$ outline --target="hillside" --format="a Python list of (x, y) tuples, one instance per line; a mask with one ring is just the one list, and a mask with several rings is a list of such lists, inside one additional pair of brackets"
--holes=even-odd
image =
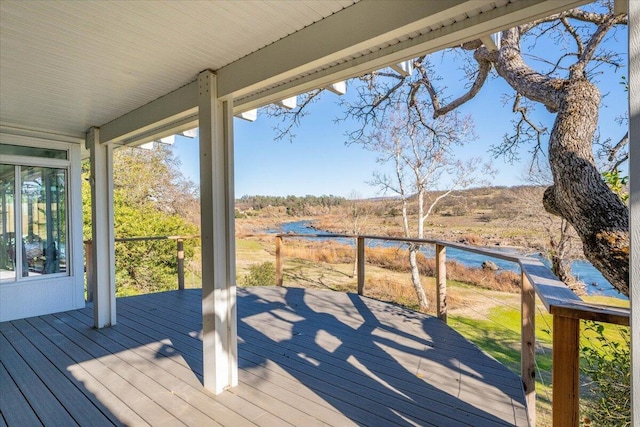
[[(460, 191), (450, 195), (437, 204), (425, 224), (425, 237), (442, 239), (480, 245), (503, 246), (516, 246), (532, 252), (546, 252), (549, 248), (550, 235), (556, 239), (560, 232), (561, 220), (546, 213), (541, 203), (544, 187), (519, 186), (515, 187), (486, 187)], [(283, 203), (254, 206), (246, 201), (251, 198), (237, 201), (237, 230), (240, 235), (275, 228), (281, 223), (304, 219), (313, 221), (314, 226), (322, 230), (338, 233), (353, 233), (397, 236), (403, 234), (401, 204), (397, 199), (387, 198), (348, 200), (329, 196), (325, 199), (313, 196), (309, 198), (279, 198)], [(571, 256), (580, 257), (580, 242), (574, 237)], [(410, 209), (412, 231), (415, 236), (415, 212)], [(287, 204), (287, 200), (296, 202), (296, 212)], [(432, 199), (441, 194), (434, 192), (429, 194)]]

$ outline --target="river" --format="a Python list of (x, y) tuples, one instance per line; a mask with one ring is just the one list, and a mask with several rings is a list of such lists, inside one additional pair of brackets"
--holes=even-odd
[[(629, 299), (618, 292), (602, 275), (595, 267), (585, 260), (577, 260), (571, 263), (572, 272), (575, 277), (585, 283), (587, 293), (591, 295), (602, 295), (615, 297), (625, 299)], [(487, 260), (491, 260), (501, 269), (519, 272), (518, 264), (511, 262), (498, 259), (493, 259), (487, 256), (468, 252), (452, 248), (447, 248), (447, 259), (456, 261), (466, 266), (471, 267), (480, 268), (483, 262)], [(281, 224), (279, 230), (268, 230), (268, 232), (278, 233), (315, 234), (331, 234), (311, 227), (311, 222), (307, 221), (296, 221)], [(376, 246), (391, 247), (398, 246), (397, 242), (371, 241), (370, 246)], [(332, 240), (351, 245), (355, 244), (354, 239), (344, 238), (327, 238), (327, 240)], [(500, 247), (491, 247), (492, 250), (496, 250), (518, 254), (519, 253), (516, 249)], [(434, 248), (430, 245), (423, 248), (425, 255), (429, 257), (434, 257)], [(535, 256), (546, 262), (541, 256)]]

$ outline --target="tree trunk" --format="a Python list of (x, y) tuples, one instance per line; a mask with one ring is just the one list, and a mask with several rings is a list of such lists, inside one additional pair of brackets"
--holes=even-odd
[(582, 242), (585, 256), (619, 292), (629, 296), (629, 210), (616, 194), (610, 190), (597, 170), (593, 156), (593, 140), (598, 121), (598, 109), (600, 101), (600, 93), (597, 87), (587, 80), (579, 70), (573, 69), (567, 79), (554, 79), (542, 75), (526, 65), (520, 53), (520, 30), (516, 28), (503, 32), (502, 47), (498, 52), (490, 52), (484, 48), (476, 50), (475, 55), (478, 61), (491, 61), (499, 75), (503, 77), (511, 87), (527, 98), (543, 103), (548, 110), (557, 114), (549, 141), (549, 160), (555, 184), (545, 191), (542, 202), (548, 212), (563, 217), (574, 227)]
[(561, 256), (554, 254), (551, 257), (551, 269), (554, 274), (562, 281), (566, 283), (574, 281), (575, 279), (571, 273), (570, 264), (564, 260)]
[(428, 301), (425, 293), (421, 283), (419, 269), (417, 259), (417, 253), (421, 247), (415, 245), (411, 245), (409, 249), (409, 259), (411, 270), (411, 280), (416, 294), (419, 302), (419, 307), (421, 311), (426, 311), (429, 307)]
[(566, 82), (564, 93), (549, 141), (549, 159), (555, 183), (545, 191), (543, 202), (546, 210), (553, 214), (559, 215), (568, 220), (580, 236), (586, 258), (609, 280), (616, 289), (625, 295), (629, 295), (629, 246), (628, 209), (616, 194), (611, 191), (603, 180), (595, 165), (592, 152), (592, 143), (597, 124), (600, 96), (598, 88), (585, 79), (573, 79)]

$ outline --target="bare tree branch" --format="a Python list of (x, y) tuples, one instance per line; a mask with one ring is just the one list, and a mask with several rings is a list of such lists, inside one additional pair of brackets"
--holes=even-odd
[(597, 30), (592, 35), (588, 41), (582, 54), (577, 62), (571, 69), (571, 74), (576, 73), (576, 76), (583, 75), (587, 64), (591, 61), (598, 47), (609, 30), (616, 25), (617, 25), (626, 20), (626, 16), (622, 15), (617, 16), (608, 14), (598, 26)]
[(581, 38), (576, 30), (569, 22), (566, 17), (561, 17), (560, 21), (564, 26), (567, 31), (574, 39), (576, 43), (577, 49), (577, 53), (578, 57), (582, 57), (584, 50), (584, 46)]
[[(609, 154), (608, 159), (610, 162), (615, 160), (616, 157), (618, 153), (621, 150), (625, 147), (626, 147), (629, 141), (629, 134), (627, 131), (625, 134), (616, 145), (609, 150)], [(628, 158), (628, 153), (626, 155)]]
[(319, 89), (307, 93), (299, 97), (302, 101), (296, 108), (290, 110), (274, 105), (269, 105), (267, 113), (273, 117), (280, 118), (280, 123), (273, 129), (277, 132), (273, 140), (278, 141), (288, 138), (290, 142), (296, 137), (293, 133), (293, 129), (299, 126), (303, 117), (305, 117), (308, 113), (308, 106), (317, 101), (324, 90), (323, 89)]
[(475, 80), (467, 93), (459, 97), (443, 107), (441, 106), (437, 93), (433, 86), (429, 77), (423, 67), (417, 67), (422, 77), (422, 82), (430, 96), (433, 105), (434, 111), (433, 117), (435, 118), (444, 115), (460, 106), (474, 97), (480, 91), (486, 80), (492, 67), (491, 62), (478, 56), (474, 55), (474, 57), (478, 63), (478, 67)]

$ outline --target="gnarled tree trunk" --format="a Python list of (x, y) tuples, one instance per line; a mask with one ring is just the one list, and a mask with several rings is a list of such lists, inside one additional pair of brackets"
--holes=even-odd
[(565, 85), (560, 106), (549, 141), (549, 159), (555, 183), (545, 191), (543, 202), (547, 211), (567, 219), (576, 230), (582, 241), (585, 255), (619, 291), (627, 295), (629, 290), (629, 253), (628, 210), (617, 195), (612, 192), (603, 180), (596, 167), (592, 152), (592, 142), (596, 129), (600, 96), (599, 89), (583, 78), (575, 81), (570, 81)]
[(543, 201), (546, 211), (564, 217), (574, 228), (582, 241), (585, 256), (617, 290), (625, 295), (629, 295), (629, 256), (628, 209), (616, 194), (607, 186), (596, 167), (593, 155), (593, 140), (597, 125), (600, 94), (598, 88), (585, 77), (583, 68), (574, 68), (567, 79), (554, 79), (536, 72), (523, 62), (520, 50), (520, 30), (516, 28), (503, 32), (503, 45), (498, 52), (490, 52), (484, 48), (477, 49), (475, 56), (479, 62), (488, 61), (492, 63), (501, 77), (520, 94), (545, 105), (548, 110), (557, 114), (549, 141), (549, 160), (555, 184), (545, 191)]

